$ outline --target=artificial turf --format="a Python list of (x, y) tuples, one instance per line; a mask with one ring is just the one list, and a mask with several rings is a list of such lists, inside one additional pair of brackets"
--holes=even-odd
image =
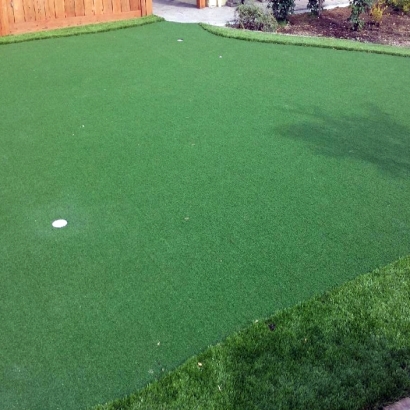
[(358, 41), (341, 39), (326, 37), (316, 37), (306, 36), (288, 35), (248, 30), (236, 29), (222, 27), (201, 23), (201, 27), (212, 33), (223, 37), (232, 38), (248, 41), (252, 41), (276, 44), (304, 46), (305, 47), (312, 47), (329, 48), (337, 50), (355, 51), (389, 55), (406, 57), (410, 57), (410, 48), (369, 43), (365, 43)]
[[(163, 22), (119, 31), (1, 46), (0, 87), (1, 199), (0, 203), (1, 329), (0, 394), (5, 408), (80, 408), (125, 395), (251, 321), (298, 302), (409, 253), (410, 229), (410, 166), (409, 65), (407, 59), (334, 50), (251, 43), (214, 36), (198, 26)], [(59, 217), (69, 220), (66, 229), (53, 229), (50, 223)]]
[(96, 406), (93, 410), (192, 409), (248, 410), (253, 409), (319, 410), (340, 409), (361, 410), (380, 409), (410, 394), (410, 256), (369, 274), (362, 275), (343, 285), (295, 306), (278, 312), (265, 320), (260, 320), (191, 358), (181, 366), (136, 393), (103, 405)]

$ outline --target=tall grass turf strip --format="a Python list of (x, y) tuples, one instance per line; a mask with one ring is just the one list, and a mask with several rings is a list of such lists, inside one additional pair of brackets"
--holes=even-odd
[(284, 310), (265, 320), (256, 322), (246, 329), (231, 336), (225, 341), (188, 360), (184, 365), (139, 392), (120, 400), (98, 406), (93, 410), (134, 409), (337, 409), (375, 409), (410, 394), (410, 256), (377, 271), (362, 276), (338, 288), (291, 308)]
[(274, 33), (270, 33), (214, 26), (202, 23), (200, 25), (209, 32), (223, 37), (239, 39), (239, 40), (252, 41), (275, 44), (303, 46), (306, 47), (313, 47), (328, 48), (336, 50), (355, 51), (389, 55), (406, 57), (410, 57), (410, 47), (404, 47), (376, 44), (359, 42), (359, 41), (322, 37), (289, 35)]
[[(253, 321), (298, 303), (409, 253), (410, 233), (410, 166), (409, 67), (407, 59), (391, 56), (247, 42), (215, 36), (196, 26), (164, 22), (109, 32), (0, 46), (1, 163), (0, 240), (1, 285), (0, 290), (1, 401), (4, 408), (82, 408), (127, 395)], [(66, 227), (57, 230), (50, 225), (59, 218), (69, 221)]]

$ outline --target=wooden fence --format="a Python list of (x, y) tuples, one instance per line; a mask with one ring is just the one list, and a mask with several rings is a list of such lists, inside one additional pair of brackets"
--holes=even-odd
[(0, 36), (53, 29), (72, 26), (127, 19), (145, 16), (152, 14), (152, 0), (0, 0)]

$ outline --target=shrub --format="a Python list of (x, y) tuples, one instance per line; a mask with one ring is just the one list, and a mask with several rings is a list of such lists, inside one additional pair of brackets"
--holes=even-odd
[(322, 11), (323, 11), (323, 4), (325, 0), (308, 0), (307, 8), (310, 9), (312, 15), (319, 16), (320, 16)]
[(369, 12), (371, 8), (372, 4), (372, 0), (352, 0), (350, 1), (351, 13), (349, 20), (350, 22), (353, 30), (358, 30), (362, 28), (364, 24), (364, 20), (360, 18), (360, 15), (365, 12)]
[(294, 0), (270, 0), (268, 1), (268, 5), (267, 7), (272, 9), (272, 12), (277, 21), (287, 21), (288, 17), (288, 15), (293, 13), (294, 12), (295, 2)]
[(251, 30), (267, 32), (272, 32), (276, 30), (278, 25), (277, 21), (272, 14), (268, 12), (263, 10), (259, 7), (253, 4), (240, 4), (236, 9), (235, 14), (235, 18), (232, 22), (228, 22), (226, 26), (230, 27)]
[(401, 11), (405, 13), (410, 13), (410, 0), (388, 0), (387, 3), (387, 5), (391, 6), (394, 10), (399, 11)]
[(373, 23), (379, 26), (382, 22), (383, 14), (385, 10), (389, 7), (385, 4), (384, 0), (378, 0), (377, 2), (372, 5), (370, 12), (371, 19)]

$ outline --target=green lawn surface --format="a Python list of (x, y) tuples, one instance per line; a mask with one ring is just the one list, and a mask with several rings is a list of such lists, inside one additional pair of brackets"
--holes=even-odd
[(178, 409), (207, 409), (242, 410), (259, 409), (314, 410), (343, 409), (360, 410), (380, 409), (410, 394), (410, 256), (385, 267), (366, 274), (300, 304), (280, 311), (265, 320), (256, 320), (253, 324), (191, 358), (181, 366), (139, 391), (126, 397), (95, 407), (94, 410)]
[[(1, 274), (0, 301), (0, 394), (3, 407), (10, 409), (83, 408), (129, 394), (190, 357), (251, 322), (302, 301), (409, 253), (410, 231), (410, 166), (409, 65), (407, 59), (384, 55), (246, 42), (211, 35), (199, 26), (164, 22), (110, 32), (0, 46), (0, 142), (1, 146), (0, 257)], [(50, 223), (60, 217), (68, 220), (67, 228), (53, 229)]]

